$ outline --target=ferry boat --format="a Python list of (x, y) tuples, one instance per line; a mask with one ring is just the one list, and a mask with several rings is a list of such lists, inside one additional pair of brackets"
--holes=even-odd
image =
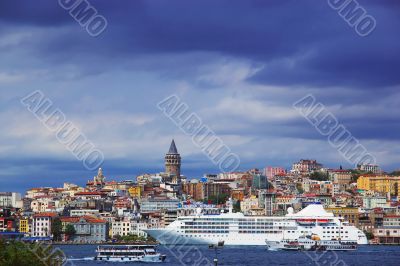
[(167, 256), (157, 253), (155, 245), (102, 245), (97, 247), (96, 252), (97, 254), (94, 258), (94, 260), (102, 261), (119, 262), (163, 262)]
[(277, 217), (259, 216), (246, 216), (241, 213), (233, 213), (231, 206), (228, 213), (212, 214), (214, 215), (203, 214), (201, 209), (198, 209), (196, 215), (179, 217), (165, 228), (157, 228), (144, 230), (150, 235), (156, 239), (162, 244), (191, 244), (195, 245), (200, 244), (209, 245), (224, 241), (224, 245), (266, 245), (265, 241), (280, 241), (285, 238), (295, 240), (304, 235), (310, 235), (315, 234), (320, 236), (321, 240), (327, 240), (338, 239), (340, 235), (344, 241), (354, 241), (359, 244), (368, 244), (365, 234), (354, 226), (324, 210), (323, 206), (319, 204), (311, 204), (295, 214), (292, 208), (288, 208), (288, 213), (284, 216)]
[(269, 250), (277, 251), (278, 250), (312, 250), (316, 243), (311, 237), (301, 236), (298, 240), (288, 239), (283, 239), (279, 241), (271, 241), (267, 240), (265, 241), (268, 249)]
[(357, 249), (357, 242), (334, 240), (321, 240), (316, 236), (302, 236), (297, 240), (293, 240), (283, 239), (280, 241), (270, 241), (266, 240), (268, 250), (284, 250), (307, 251), (351, 251)]

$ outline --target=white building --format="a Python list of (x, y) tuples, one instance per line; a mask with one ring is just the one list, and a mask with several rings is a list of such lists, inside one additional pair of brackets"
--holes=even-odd
[(56, 213), (40, 213), (33, 216), (32, 229), (32, 236), (35, 237), (52, 237), (51, 228), (53, 218), (56, 216)]
[(382, 172), (379, 166), (378, 165), (368, 164), (362, 164), (357, 166), (359, 170), (367, 172), (371, 172), (375, 174), (380, 174)]
[(363, 199), (363, 207), (367, 209), (379, 208), (390, 207), (390, 205), (387, 201), (386, 197), (384, 196), (364, 196)]
[(149, 200), (145, 200), (140, 203), (140, 212), (155, 212), (163, 210), (177, 210), (179, 205), (180, 201), (176, 199), (147, 199)]
[(134, 235), (146, 237), (147, 235), (143, 230), (147, 229), (148, 227), (147, 223), (143, 222), (142, 221), (125, 219), (126, 220), (114, 221), (112, 224), (111, 234), (113, 237), (118, 235), (121, 236)]
[(60, 207), (60, 201), (58, 200), (54, 200), (51, 198), (42, 198), (34, 200), (31, 203), (31, 208), (33, 212), (49, 212), (54, 211)]
[(23, 204), (21, 199), (21, 195), (20, 193), (12, 192), (0, 192), (0, 207), (1, 207), (22, 208)]
[(111, 234), (113, 237), (118, 235), (121, 236), (125, 236), (131, 234), (132, 234), (131, 229), (131, 221), (126, 220), (123, 220), (119, 221), (115, 221), (112, 223), (112, 227)]

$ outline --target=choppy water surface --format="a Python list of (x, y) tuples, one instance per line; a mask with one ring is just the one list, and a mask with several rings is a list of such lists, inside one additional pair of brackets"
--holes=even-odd
[[(242, 246), (238, 247), (226, 246), (223, 249), (219, 250), (217, 256), (219, 261), (218, 265), (244, 265), (248, 266), (275, 265), (336, 265), (340, 266), (345, 265), (378, 265), (383, 266), (396, 265), (400, 265), (400, 246), (360, 246), (357, 251), (345, 252), (327, 252), (323, 253), (288, 251), (267, 251), (265, 247), (259, 246)], [(206, 246), (177, 246), (173, 247), (165, 246), (159, 246), (158, 251), (168, 256), (164, 263), (155, 263), (150, 265), (163, 265), (161, 266), (181, 265), (207, 265), (208, 261), (212, 266), (213, 260), (216, 256), (215, 250), (210, 249)], [(96, 245), (63, 245), (58, 247), (62, 249), (68, 257), (72, 259), (71, 262), (77, 266), (82, 265), (122, 265), (126, 263), (101, 262), (88, 260), (95, 255)], [(129, 263), (136, 265), (149, 265), (144, 263)]]

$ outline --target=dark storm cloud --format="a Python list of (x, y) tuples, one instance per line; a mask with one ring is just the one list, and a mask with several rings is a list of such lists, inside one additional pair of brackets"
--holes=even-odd
[(30, 25), (28, 24), (43, 26), (56, 26), (65, 23), (70, 23), (71, 21), (65, 11), (60, 8), (58, 4), (58, 0), (53, 1), (43, 0), (28, 1), (20, 0), (7, 0), (0, 2), (0, 21), (18, 24), (23, 25)]
[(360, 1), (361, 5), (377, 20), (377, 28), (370, 36), (362, 38), (324, 1), (178, 1), (160, 1), (91, 1), (92, 5), (110, 22), (107, 31), (97, 39), (85, 35), (73, 18), (54, 1), (3, 1), (0, 7), (2, 20), (18, 24), (37, 24), (50, 27), (62, 23), (67, 23), (71, 30), (67, 34), (50, 38), (37, 45), (45, 57), (79, 63), (93, 60), (123, 58), (134, 60), (136, 56), (148, 53), (179, 53), (199, 51), (215, 52), (250, 59), (266, 67), (250, 80), (258, 83), (280, 85), (302, 85), (327, 87), (337, 85), (368, 88), (384, 87), (399, 84), (400, 78), (396, 71), (400, 66), (400, 54), (395, 52), (400, 48), (397, 12), (398, 5), (392, 1)]
[[(171, 137), (179, 134), (180, 130), (157, 110), (156, 103), (171, 93), (179, 94), (194, 112), (200, 113), (203, 121), (225, 140), (231, 137), (230, 146), (242, 159), (241, 169), (276, 164), (288, 167), (294, 161), (302, 157), (316, 156), (324, 163), (335, 165), (343, 161), (320, 134), (299, 114), (291, 114), (293, 103), (310, 92), (332, 112), (351, 132), (357, 139), (374, 142), (370, 147), (387, 157), (380, 160), (388, 167), (397, 167), (395, 159), (398, 155), (400, 103), (399, 86), (400, 81), (399, 0), (357, 0), (377, 21), (377, 27), (372, 34), (362, 38), (325, 1), (297, 0), (213, 1), (209, 0), (139, 1), (88, 0), (108, 22), (108, 27), (99, 37), (93, 38), (54, 0), (5, 0), (0, 3), (0, 118), (4, 128), (0, 140), (1, 161), (0, 188), (7, 189), (46, 185), (58, 186), (67, 181), (83, 184), (95, 174), (82, 168), (81, 162), (59, 155), (66, 149), (53, 138), (45, 138), (40, 123), (20, 108), (19, 99), (34, 89), (42, 89), (71, 120), (80, 122), (83, 132), (104, 150), (107, 159), (104, 164), (105, 174), (111, 178), (131, 178), (137, 174), (161, 171), (163, 166), (163, 155)], [(192, 178), (207, 172), (218, 172), (215, 166), (184, 136), (177, 144), (184, 158), (183, 173)], [(236, 98), (234, 102), (221, 109), (215, 108), (227, 98)], [(136, 123), (124, 118), (134, 118), (138, 114), (151, 116), (148, 123), (139, 115)], [(244, 102), (248, 104), (238, 111), (238, 106)]]

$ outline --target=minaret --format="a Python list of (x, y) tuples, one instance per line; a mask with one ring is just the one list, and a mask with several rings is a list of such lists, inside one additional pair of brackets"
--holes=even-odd
[(165, 171), (167, 174), (174, 175), (176, 178), (176, 182), (173, 183), (179, 183), (180, 181), (180, 175), (181, 159), (180, 155), (177, 150), (174, 140), (172, 140), (168, 153), (165, 156)]

